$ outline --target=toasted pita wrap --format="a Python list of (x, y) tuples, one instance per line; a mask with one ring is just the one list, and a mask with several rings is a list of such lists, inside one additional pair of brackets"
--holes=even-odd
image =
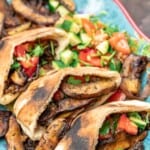
[[(0, 41), (0, 67), (0, 104), (1, 104), (5, 105), (10, 103), (21, 93), (19, 92), (5, 92), (6, 87), (6, 83), (8, 80), (11, 67), (12, 64), (14, 60), (13, 61), (15, 47), (23, 43), (28, 42), (32, 42), (38, 39), (54, 40), (57, 41), (58, 45), (56, 49), (55, 48), (56, 54), (57, 55), (60, 51), (64, 50), (67, 45), (68, 45), (69, 41), (67, 37), (67, 34), (63, 30), (51, 27), (42, 27), (44, 28), (35, 29), (22, 32), (14, 35), (15, 36), (10, 36), (5, 38)], [(22, 76), (23, 78), (23, 75), (17, 74), (19, 75), (14, 74), (14, 78), (15, 78)], [(18, 87), (23, 89), (21, 90), (25, 90), (26, 88), (25, 84), (23, 87), (21, 86)], [(19, 81), (20, 83), (20, 80)], [(8, 90), (8, 87), (7, 88)]]
[[(32, 82), (26, 91), (21, 94), (17, 100), (14, 106), (14, 112), (18, 121), (20, 124), (25, 133), (33, 140), (39, 140), (45, 129), (37, 124), (38, 121), (43, 112), (45, 111), (48, 106), (53, 100), (54, 95), (59, 88), (61, 88), (63, 83), (64, 83), (65, 77), (70, 76), (83, 76), (87, 75), (91, 76), (95, 76), (98, 78), (98, 82), (96, 78), (95, 85), (96, 83), (95, 87), (100, 89), (99, 90), (98, 92), (97, 89), (95, 100), (99, 97), (100, 102), (98, 102), (98, 106), (99, 105), (105, 102), (110, 95), (119, 87), (121, 81), (120, 74), (116, 72), (102, 69), (94, 67), (81, 67), (77, 68), (67, 68), (62, 70), (56, 71), (50, 71), (47, 75), (42, 77), (37, 80)], [(82, 87), (84, 86), (88, 87), (86, 93), (90, 92), (90, 96), (94, 98), (95, 94), (94, 95), (95, 89), (93, 89), (93, 93), (91, 93), (92, 90), (88, 88), (93, 88), (93, 81), (88, 83), (84, 83), (76, 86), (77, 87), (86, 90)], [(83, 104), (82, 102), (79, 106), (79, 102), (77, 102), (75, 106), (74, 104), (71, 109), (70, 103), (67, 105), (61, 105), (60, 112), (64, 111), (68, 109), (69, 111), (69, 109), (73, 110), (82, 106), (83, 108)], [(82, 97), (82, 91), (78, 93), (74, 95), (80, 94)], [(87, 104), (90, 102), (87, 99), (88, 103), (83, 103)], [(79, 99), (82, 101), (82, 98)], [(65, 109), (63, 107), (67, 107)], [(51, 105), (50, 108), (52, 109)]]
[[(80, 149), (89, 150), (110, 149), (112, 150), (113, 149), (109, 144), (109, 147), (105, 147), (101, 146), (100, 148), (97, 147), (99, 136), (100, 129), (101, 129), (105, 120), (109, 116), (113, 114), (125, 113), (134, 112), (149, 112), (150, 110), (150, 104), (145, 102), (134, 100), (132, 101), (122, 101), (109, 103), (105, 105), (101, 106), (82, 114), (77, 118), (75, 120), (72, 125), (71, 129), (69, 131), (64, 137), (58, 144), (55, 149), (56, 150), (76, 150)], [(134, 134), (134, 141), (133, 138), (131, 138), (129, 139), (133, 142), (131, 143), (134, 144), (139, 141), (137, 140), (142, 140), (146, 135), (144, 131), (141, 135), (135, 136)], [(112, 140), (114, 140), (114, 137), (112, 137)]]

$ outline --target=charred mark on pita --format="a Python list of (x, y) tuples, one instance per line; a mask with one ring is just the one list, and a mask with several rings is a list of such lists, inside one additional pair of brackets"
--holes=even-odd
[(67, 135), (67, 139), (70, 138), (72, 139), (72, 142), (69, 148), (71, 150), (79, 150), (77, 149), (87, 150), (88, 148), (88, 144), (89, 146), (88, 141), (89, 143), (88, 138), (84, 138), (77, 135), (79, 130), (81, 129), (81, 118), (79, 117), (76, 121), (71, 129), (68, 133)]
[(32, 99), (37, 100), (41, 100), (48, 96), (49, 93), (48, 92), (45, 87), (39, 87), (41, 88), (37, 88), (33, 95)]
[(4, 41), (0, 41), (0, 51), (2, 49), (5, 43)]

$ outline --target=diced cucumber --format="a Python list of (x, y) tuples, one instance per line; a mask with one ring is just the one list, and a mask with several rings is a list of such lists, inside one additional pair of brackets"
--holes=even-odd
[(86, 45), (89, 45), (92, 40), (92, 38), (85, 33), (81, 33), (80, 36), (82, 43)]
[(55, 0), (49, 0), (49, 9), (51, 12), (55, 12), (59, 4), (59, 2)]
[(74, 33), (70, 32), (68, 34), (70, 41), (70, 45), (73, 46), (77, 45), (77, 44), (81, 43), (81, 42), (80, 38)]
[(100, 51), (102, 54), (106, 54), (108, 51), (109, 47), (109, 43), (106, 39), (106, 41), (104, 41), (96, 46), (96, 49)]
[(66, 65), (70, 65), (72, 62), (74, 58), (74, 53), (70, 50), (68, 49), (60, 53), (60, 58), (62, 62)]
[(77, 33), (76, 34), (80, 32), (81, 26), (74, 22), (73, 22), (70, 29), (70, 33), (71, 32)]
[(69, 14), (70, 13), (64, 6), (60, 5), (56, 10), (58, 13), (59, 11), (60, 16), (63, 17)]
[(65, 67), (64, 63), (59, 60), (54, 60), (56, 61), (52, 61), (52, 66), (54, 69), (58, 70)]
[(129, 119), (135, 123), (139, 128), (144, 129), (145, 129), (146, 125), (146, 122), (140, 119), (133, 117), (129, 117)]
[(69, 20), (64, 20), (64, 21), (60, 26), (61, 28), (68, 32), (70, 31), (71, 27), (73, 22)]

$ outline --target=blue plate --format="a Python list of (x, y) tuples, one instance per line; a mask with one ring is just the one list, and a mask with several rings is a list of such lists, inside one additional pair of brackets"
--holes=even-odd
[[(74, 0), (76, 4), (77, 8), (76, 11), (79, 13), (93, 14), (99, 17), (99, 19), (103, 22), (107, 24), (112, 25), (118, 26), (120, 30), (122, 30), (126, 31), (132, 36), (137, 38), (141, 37), (146, 40), (141, 43), (141, 48), (147, 44), (147, 42), (145, 42), (150, 40), (138, 29), (138, 28), (135, 24), (119, 1), (120, 0)], [(7, 148), (6, 142), (4, 139), (0, 139), (0, 150), (6, 150)], [(147, 81), (147, 74), (148, 70), (143, 74), (142, 81), (142, 86), (144, 87)], [(4, 108), (0, 106), (0, 110)], [(150, 98), (148, 98), (147, 101), (150, 101)], [(141, 52), (141, 50), (139, 50), (139, 55)], [(11, 0), (7, 0), (10, 2), (11, 2)]]

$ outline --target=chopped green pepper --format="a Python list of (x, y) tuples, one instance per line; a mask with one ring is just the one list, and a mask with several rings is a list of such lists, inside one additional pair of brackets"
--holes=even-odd
[(122, 68), (122, 64), (119, 60), (115, 59), (111, 59), (110, 63), (109, 64), (110, 71), (111, 70), (120, 72)]
[(20, 67), (20, 63), (16, 61), (13, 61), (15, 62), (11, 65), (11, 69), (14, 70), (18, 69)]
[(101, 134), (99, 135), (104, 135), (109, 134), (111, 125), (110, 126), (110, 122), (108, 120), (106, 121), (105, 121), (102, 127), (99, 132)]
[(44, 52), (44, 48), (40, 45), (36, 45), (34, 49), (31, 51), (31, 55), (36, 56), (42, 56)]
[(75, 85), (81, 84), (81, 80), (77, 79), (76, 79), (72, 76), (70, 76), (67, 81), (67, 83)]
[(68, 20), (64, 20), (64, 21), (60, 26), (61, 28), (68, 32), (69, 32), (72, 25), (72, 21)]

